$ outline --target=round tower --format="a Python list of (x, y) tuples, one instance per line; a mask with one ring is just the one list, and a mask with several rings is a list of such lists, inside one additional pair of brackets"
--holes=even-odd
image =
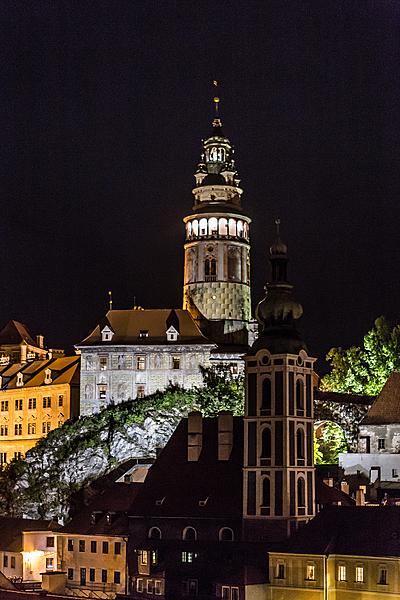
[[(219, 331), (222, 336), (235, 332), (246, 330), (251, 317), (250, 280), (250, 252), (249, 227), (251, 220), (242, 210), (241, 197), (243, 192), (233, 158), (234, 150), (231, 142), (224, 134), (221, 121), (217, 114), (212, 123), (212, 134), (203, 141), (203, 152), (195, 174), (196, 185), (193, 190), (194, 202), (191, 214), (185, 217), (186, 235), (185, 243), (183, 308), (188, 309), (201, 326), (208, 322), (208, 334), (213, 323), (219, 322)], [(217, 111), (219, 99), (214, 99)]]

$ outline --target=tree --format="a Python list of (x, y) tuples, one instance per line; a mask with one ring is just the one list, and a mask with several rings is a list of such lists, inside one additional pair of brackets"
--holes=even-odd
[(326, 358), (331, 366), (331, 371), (321, 379), (321, 390), (369, 395), (373, 396), (378, 394), (392, 372), (400, 369), (400, 325), (393, 326), (383, 317), (379, 317), (375, 322), (373, 328), (363, 337), (363, 347), (352, 347), (348, 349), (332, 348), (328, 353)]
[(330, 420), (320, 425), (321, 435), (317, 438), (315, 435), (314, 444), (314, 460), (315, 464), (337, 464), (339, 460), (339, 453), (343, 452), (347, 452), (348, 448), (344, 433), (340, 426)]
[(227, 369), (222, 372), (212, 369), (208, 369), (202, 368), (204, 387), (195, 388), (194, 393), (194, 402), (198, 409), (206, 416), (215, 416), (222, 411), (232, 411), (234, 415), (244, 415), (244, 376), (233, 377)]

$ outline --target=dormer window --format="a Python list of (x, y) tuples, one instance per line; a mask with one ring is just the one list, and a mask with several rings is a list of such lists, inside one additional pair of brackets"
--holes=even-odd
[(51, 374), (51, 370), (50, 369), (46, 369), (45, 372), (45, 379), (44, 383), (47, 384), (51, 384), (52, 382)]
[(19, 387), (23, 386), (23, 374), (21, 373), (17, 373), (17, 377), (16, 386)]
[(147, 330), (140, 330), (139, 337), (140, 338), (148, 338), (149, 336), (149, 331)]
[(111, 341), (114, 333), (113, 332), (108, 326), (105, 326), (101, 331), (101, 335), (102, 341)]
[(170, 326), (168, 330), (166, 332), (167, 337), (167, 341), (177, 341), (178, 339), (178, 331), (172, 326)]

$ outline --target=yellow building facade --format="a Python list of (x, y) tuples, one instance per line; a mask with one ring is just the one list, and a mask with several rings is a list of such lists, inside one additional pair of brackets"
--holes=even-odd
[(40, 439), (46, 436), (52, 430), (60, 426), (68, 419), (79, 414), (79, 386), (80, 360), (78, 356), (41, 360), (37, 360), (23, 364), (12, 364), (0, 368), (0, 464), (5, 464), (16, 458), (22, 458), (36, 443)]

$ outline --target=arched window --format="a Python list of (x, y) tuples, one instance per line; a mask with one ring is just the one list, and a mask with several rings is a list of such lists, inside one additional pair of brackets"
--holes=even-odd
[(182, 535), (182, 539), (186, 541), (193, 541), (197, 540), (197, 534), (196, 530), (192, 527), (186, 527), (183, 531)]
[(265, 507), (270, 507), (270, 481), (269, 477), (265, 477), (262, 482), (262, 506)]
[(151, 527), (149, 530), (148, 534), (148, 538), (153, 539), (161, 539), (162, 537), (161, 530), (157, 527)]
[(208, 225), (206, 217), (199, 220), (199, 234), (202, 235), (207, 235), (207, 225)]
[(192, 227), (193, 233), (196, 237), (197, 236), (199, 231), (198, 220), (194, 220), (192, 223)]
[(220, 236), (221, 235), (226, 236), (228, 233), (228, 223), (227, 219), (223, 217), (224, 218), (219, 219), (219, 228), (218, 232)]
[(304, 387), (303, 382), (301, 379), (297, 379), (296, 384), (296, 411), (298, 416), (303, 416), (304, 414)]
[(187, 237), (190, 237), (192, 234), (192, 224), (193, 223), (189, 222), (187, 224)]
[(211, 257), (206, 257), (204, 266), (205, 280), (206, 281), (216, 281), (216, 259)]
[(213, 217), (209, 219), (208, 226), (208, 230), (210, 235), (217, 235), (218, 231), (218, 222), (217, 218)]
[(219, 530), (219, 541), (234, 541), (234, 533), (232, 529), (227, 527), (224, 527)]
[(232, 236), (236, 236), (236, 220), (232, 218), (230, 218), (229, 221), (229, 235)]
[(265, 427), (262, 431), (262, 442), (261, 457), (264, 458), (271, 458), (271, 430), (269, 427)]
[(240, 219), (237, 223), (237, 233), (238, 237), (243, 237), (243, 223)]
[(297, 457), (298, 461), (301, 460), (303, 465), (304, 461), (304, 432), (302, 428), (298, 428), (296, 434), (296, 439)]
[(305, 480), (301, 477), (299, 477), (297, 481), (297, 503), (298, 507), (305, 507)]
[(262, 386), (262, 397), (261, 410), (261, 414), (270, 414), (271, 410), (271, 382), (270, 378), (266, 377), (263, 381)]
[(249, 236), (249, 227), (247, 223), (248, 222), (244, 222), (244, 236), (247, 240)]
[(240, 255), (238, 249), (234, 247), (230, 247), (228, 251), (228, 280), (240, 281), (240, 270), (241, 264)]

